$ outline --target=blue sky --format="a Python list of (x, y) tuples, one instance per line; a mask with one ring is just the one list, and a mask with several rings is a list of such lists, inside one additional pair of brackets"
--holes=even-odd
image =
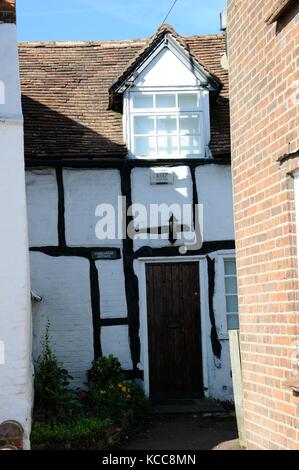
[[(173, 1), (174, 0), (49, 0), (17, 0), (18, 32), (20, 41), (76, 40), (126, 39), (151, 36), (162, 22)], [(226, 0), (177, 0), (177, 3), (167, 21), (182, 35), (219, 33), (219, 12), (225, 9)]]

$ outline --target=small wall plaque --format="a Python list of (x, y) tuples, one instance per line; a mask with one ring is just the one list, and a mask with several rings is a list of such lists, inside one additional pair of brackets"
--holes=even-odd
[(174, 176), (173, 171), (167, 168), (151, 168), (150, 171), (150, 183), (153, 185), (169, 184), (169, 185), (174, 183)]
[(116, 248), (101, 248), (103, 249), (98, 249), (92, 252), (92, 259), (95, 260), (114, 260), (119, 259), (121, 258), (120, 249)]

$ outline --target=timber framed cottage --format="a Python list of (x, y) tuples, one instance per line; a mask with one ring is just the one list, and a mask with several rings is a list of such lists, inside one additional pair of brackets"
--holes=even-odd
[[(232, 400), (232, 390), (226, 315), (238, 313), (235, 262), (230, 157), (228, 83), (227, 72), (220, 64), (225, 50), (224, 35), (181, 37), (169, 25), (162, 25), (151, 39), (84, 43), (24, 43), (19, 46), (25, 133), (25, 151), (32, 289), (36, 293), (33, 311), (33, 346), (35, 358), (38, 354), (48, 319), (51, 323), (50, 336), (57, 356), (74, 378), (74, 386), (83, 386), (93, 358), (110, 354), (117, 356), (128, 376), (141, 381), (150, 397), (209, 397), (225, 400)], [(167, 212), (161, 211), (158, 222), (147, 217), (150, 207), (163, 204), (172, 209)], [(134, 237), (123, 236), (123, 229), (133, 224)], [(187, 243), (192, 237), (197, 239), (197, 245), (191, 248)], [(191, 215), (181, 209), (192, 207)], [(114, 228), (111, 207), (117, 224)], [(100, 236), (105, 228), (107, 237)]]

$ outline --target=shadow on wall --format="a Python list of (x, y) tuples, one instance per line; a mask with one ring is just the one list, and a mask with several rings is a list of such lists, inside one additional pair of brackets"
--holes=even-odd
[(230, 154), (230, 145), (228, 144), (230, 141), (230, 109), (229, 100), (227, 97), (220, 95), (216, 95), (210, 94), (210, 109), (211, 131), (211, 139), (210, 148), (215, 158), (219, 155)]
[(284, 30), (285, 27), (298, 15), (299, 11), (299, 4), (296, 5), (296, 7), (294, 3), (293, 7), (291, 7), (281, 16), (277, 22), (276, 27), (276, 33), (277, 35)]
[[(22, 103), (24, 119), (25, 151), (26, 158), (38, 158), (57, 159), (71, 157), (79, 157), (92, 158), (113, 156), (118, 157), (123, 157), (128, 153), (125, 144), (120, 144), (113, 140), (113, 136), (109, 139), (103, 136), (98, 132), (73, 119), (70, 118), (25, 95), (22, 95)], [(115, 125), (111, 124), (111, 133), (113, 133)], [(109, 114), (107, 111), (107, 119), (109, 119)]]

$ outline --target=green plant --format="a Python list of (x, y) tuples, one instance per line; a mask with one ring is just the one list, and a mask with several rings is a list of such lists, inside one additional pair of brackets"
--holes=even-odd
[(150, 408), (148, 399), (145, 395), (144, 392), (139, 385), (133, 382), (132, 381), (131, 388), (131, 395), (130, 406), (133, 412), (134, 418), (134, 420), (138, 421), (141, 420), (146, 417), (149, 413)]
[[(99, 416), (103, 419), (108, 418), (112, 419), (116, 423), (122, 423), (124, 418), (132, 424), (144, 416), (148, 413), (148, 401), (140, 387), (134, 383), (128, 382), (120, 382), (116, 384), (111, 384), (102, 389), (96, 387), (90, 394), (89, 401), (91, 409)], [(127, 421), (126, 426), (129, 425)]]
[(121, 365), (119, 361), (116, 357), (110, 355), (107, 357), (102, 357), (97, 359), (93, 361), (92, 366), (88, 373), (89, 379), (93, 384), (96, 389), (105, 390), (109, 385), (113, 385), (120, 382), (124, 379), (124, 375), (121, 369)]
[(70, 402), (70, 391), (66, 388), (69, 384), (70, 379), (72, 379), (67, 370), (60, 365), (56, 356), (52, 351), (49, 344), (49, 335), (50, 323), (48, 321), (42, 345), (42, 353), (37, 360), (35, 368), (34, 388), (35, 394), (35, 412), (44, 414), (46, 416), (54, 416), (66, 410)]
[(47, 446), (51, 445), (54, 446), (58, 443), (70, 444), (75, 441), (85, 441), (84, 445), (88, 446), (88, 440), (93, 442), (101, 437), (104, 430), (111, 426), (111, 420), (100, 420), (97, 418), (91, 417), (79, 416), (65, 423), (34, 422), (33, 425), (31, 435), (31, 441), (34, 447), (41, 444)]
[(133, 432), (138, 422), (144, 419), (148, 412), (148, 402), (141, 388), (133, 382), (125, 381), (119, 360), (112, 356), (98, 359), (93, 362), (89, 375), (92, 385), (89, 391), (79, 389), (75, 391), (70, 391), (66, 388), (70, 377), (65, 369), (61, 367), (49, 346), (49, 324), (48, 324), (43, 344), (43, 352), (37, 363), (35, 385), (36, 394), (35, 411), (31, 439), (35, 448), (46, 449), (98, 449), (109, 448), (118, 444), (124, 433)]

